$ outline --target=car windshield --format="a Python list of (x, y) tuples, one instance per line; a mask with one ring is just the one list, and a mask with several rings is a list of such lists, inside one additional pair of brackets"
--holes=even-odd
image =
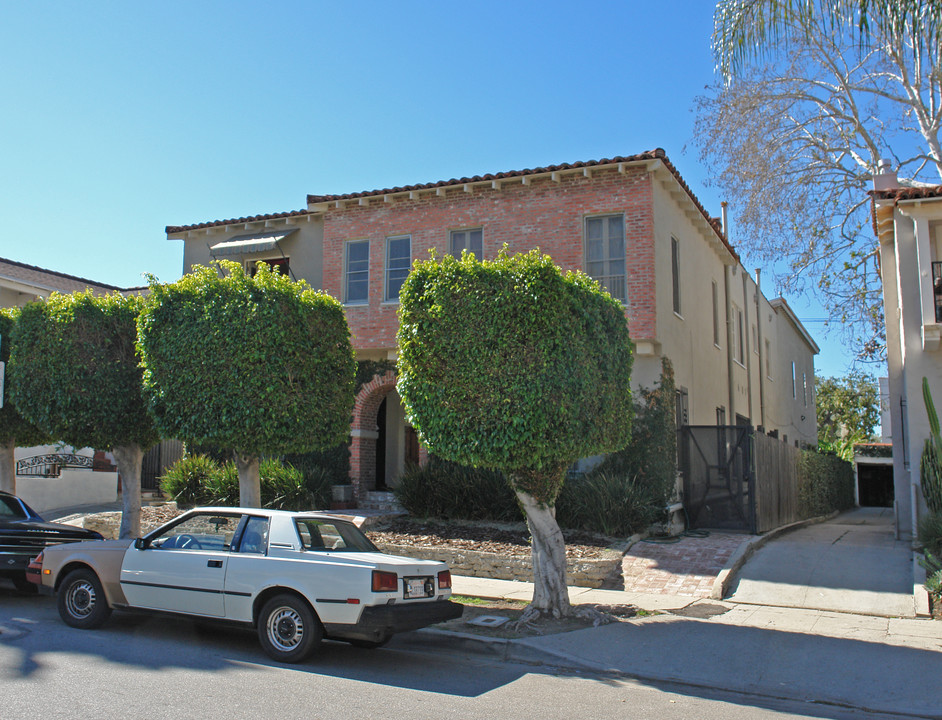
[(298, 518), (295, 522), (303, 549), (316, 551), (377, 552), (375, 545), (353, 524), (347, 522), (316, 518)]
[(0, 496), (0, 519), (6, 519), (6, 520), (27, 518), (28, 516), (24, 511), (19, 502), (12, 498)]

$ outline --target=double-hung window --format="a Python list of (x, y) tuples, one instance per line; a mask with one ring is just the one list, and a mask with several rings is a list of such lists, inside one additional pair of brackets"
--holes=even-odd
[(456, 258), (460, 259), (463, 250), (473, 253), (478, 261), (483, 260), (483, 230), (479, 228), (477, 229), (461, 230), (451, 231), (449, 241), (449, 254)]
[(744, 365), (745, 361), (744, 352), (744, 342), (743, 311), (737, 306), (732, 303), (732, 311), (733, 331), (731, 339), (731, 349), (733, 358), (739, 365)]
[(411, 235), (388, 237), (386, 243), (385, 285), (384, 302), (398, 301), (400, 289), (410, 270), (411, 260)]
[(345, 250), (345, 284), (344, 301), (348, 304), (366, 304), (368, 300), (369, 278), (369, 240), (364, 240), (346, 242)]
[(623, 302), (627, 301), (626, 286), (626, 261), (624, 219), (622, 214), (591, 217), (585, 219), (585, 235), (586, 273), (601, 284), (613, 297)]
[(680, 276), (680, 248), (678, 239), (671, 237), (672, 269), (672, 304), (674, 313), (681, 316), (681, 299)]

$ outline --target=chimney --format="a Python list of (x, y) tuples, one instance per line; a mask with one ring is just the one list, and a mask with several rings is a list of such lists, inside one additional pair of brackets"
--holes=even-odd
[(728, 223), (728, 203), (725, 201), (721, 201), (721, 222), (723, 234), (729, 240)]
[(899, 188), (897, 173), (892, 167), (891, 161), (887, 159), (880, 159), (878, 166), (878, 173), (873, 176), (873, 184), (874, 190), (892, 190)]

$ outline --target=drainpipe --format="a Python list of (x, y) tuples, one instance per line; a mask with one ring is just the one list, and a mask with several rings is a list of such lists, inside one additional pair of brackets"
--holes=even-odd
[(755, 271), (756, 285), (756, 311), (757, 339), (759, 355), (759, 371), (758, 375), (759, 391), (760, 413), (760, 424), (765, 432), (766, 429), (765, 416), (765, 405), (764, 384), (765, 368), (767, 360), (765, 353), (764, 340), (761, 325), (761, 286), (760, 282), (761, 278), (761, 271), (758, 267)]
[[(726, 322), (726, 336), (728, 399), (729, 412), (727, 418), (727, 424), (735, 424), (735, 394), (734, 363), (732, 350), (734, 333), (730, 290), (731, 277), (734, 265), (724, 265), (724, 299)], [(722, 229), (724, 236), (728, 238), (728, 202), (722, 201), (721, 206)]]
[[(743, 353), (745, 362), (747, 377), (747, 392), (748, 412), (750, 421), (754, 421), (753, 412), (753, 400), (752, 357), (753, 353), (750, 347), (743, 347)], [(743, 269), (742, 276), (743, 298), (743, 321), (744, 325), (743, 332), (743, 344), (751, 344), (751, 333), (749, 332), (748, 297), (748, 273)]]

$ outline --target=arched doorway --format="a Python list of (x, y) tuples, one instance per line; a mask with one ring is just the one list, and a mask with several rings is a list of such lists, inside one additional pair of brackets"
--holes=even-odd
[(355, 401), (351, 434), (351, 455), (350, 476), (358, 502), (365, 501), (369, 492), (389, 489), (389, 484), (407, 464), (425, 464), (428, 455), (418, 443), (414, 430), (407, 425), (401, 403), (395, 387), (397, 377), (392, 370), (383, 374), (374, 376), (371, 381), (363, 385)]

